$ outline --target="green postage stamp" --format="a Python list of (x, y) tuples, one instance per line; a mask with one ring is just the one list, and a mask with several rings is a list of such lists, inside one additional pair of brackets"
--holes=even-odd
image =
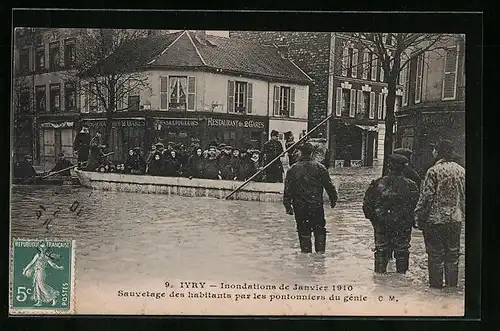
[(14, 239), (12, 244), (11, 267), (11, 286), (10, 313), (15, 314), (57, 314), (72, 313), (74, 309), (74, 241), (62, 239)]

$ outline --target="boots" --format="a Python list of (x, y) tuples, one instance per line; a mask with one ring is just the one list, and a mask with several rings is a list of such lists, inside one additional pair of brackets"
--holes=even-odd
[(311, 236), (305, 236), (299, 235), (299, 239), (300, 247), (302, 253), (311, 253), (312, 251), (312, 247)]
[(458, 258), (457, 254), (453, 254), (449, 256), (446, 256), (445, 261), (444, 267), (445, 277), (445, 285), (448, 287), (456, 287), (458, 283)]
[(409, 267), (409, 252), (400, 252), (394, 251), (394, 256), (396, 260), (396, 269), (397, 273), (400, 273), (405, 274)]
[(325, 253), (326, 241), (326, 234), (320, 234), (316, 235), (315, 233), (315, 251), (318, 253)]
[(429, 283), (429, 284), (431, 288), (442, 288), (443, 286), (443, 272), (444, 264), (441, 258), (442, 257), (428, 255), (428, 260)]
[(388, 261), (388, 252), (386, 251), (380, 250), (376, 250), (374, 254), (375, 259), (374, 260), (374, 269), (375, 273), (386, 273)]

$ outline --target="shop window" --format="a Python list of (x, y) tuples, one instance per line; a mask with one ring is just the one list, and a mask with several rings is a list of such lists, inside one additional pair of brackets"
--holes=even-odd
[(66, 110), (75, 110), (76, 108), (76, 93), (74, 84), (70, 83), (66, 83), (65, 86), (65, 104)]
[(57, 112), (61, 110), (61, 106), (60, 103), (61, 99), (60, 90), (60, 84), (55, 84), (50, 86), (50, 110), (53, 112)]
[(66, 68), (68, 68), (72, 67), (75, 63), (76, 59), (75, 44), (75, 40), (71, 39), (65, 41), (64, 50), (64, 63)]
[(41, 72), (39, 71), (43, 71), (45, 68), (45, 50), (42, 46), (42, 48), (38, 48), (36, 51), (36, 60), (35, 58), (36, 71)]
[(30, 71), (29, 54), (29, 49), (24, 49), (20, 51), (19, 56), (19, 61), (20, 65), (19, 67), (20, 73), (27, 73)]
[(51, 44), (50, 45), (49, 58), (49, 62), (50, 70), (58, 70), (60, 67), (60, 54), (59, 43), (53, 43)]
[(36, 111), (45, 111), (46, 109), (46, 87), (44, 86), (36, 86), (35, 90), (36, 98)]
[(295, 88), (288, 87), (284, 86), (274, 86), (274, 115), (277, 116), (291, 117), (295, 116)]

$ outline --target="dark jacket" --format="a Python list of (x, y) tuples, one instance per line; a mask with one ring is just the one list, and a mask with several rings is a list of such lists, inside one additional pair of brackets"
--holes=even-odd
[(232, 156), (230, 163), (231, 163), (232, 178), (230, 179), (238, 179), (239, 174), (241, 166), (241, 158), (238, 156)]
[(89, 149), (90, 145), (91, 138), (89, 133), (85, 133), (79, 132), (76, 136), (73, 145), (73, 150), (75, 151), (79, 151), (83, 149)]
[(411, 180), (416, 184), (418, 188), (420, 188), (421, 182), (421, 178), (417, 172), (412, 168), (409, 166), (407, 164), (403, 170), (403, 175), (407, 178)]
[[(296, 146), (287, 152), (289, 161), (289, 165), (290, 167), (298, 161), (297, 152)], [(295, 142), (293, 141), (286, 141), (285, 146), (286, 150), (287, 149), (292, 146)]]
[(164, 173), (166, 176), (170, 176), (174, 177), (179, 176), (181, 175), (182, 167), (181, 161), (177, 155), (176, 156), (176, 157), (169, 156), (165, 158)]
[(163, 175), (164, 163), (165, 162), (163, 153), (159, 151), (155, 151), (152, 156), (150, 162), (148, 166), (148, 173), (149, 175), (158, 176)]
[(219, 171), (218, 161), (217, 157), (212, 159), (208, 157), (204, 159), (203, 172), (203, 178), (208, 179), (218, 179)]
[(252, 175), (251, 171), (253, 166), (252, 165), (253, 162), (248, 154), (246, 154), (239, 157), (239, 165), (237, 177), (237, 180), (241, 181), (245, 181), (247, 179)]
[[(65, 159), (59, 159), (55, 166), (51, 169), (51, 172), (56, 172), (67, 168), (73, 166), (73, 165), (68, 159), (64, 158)], [(70, 169), (68, 169), (64, 171), (59, 173), (59, 175), (64, 176), (71, 176), (71, 174)]]
[[(284, 151), (282, 145), (279, 141), (275, 140), (270, 140), (264, 144), (262, 152), (263, 158), (263, 162), (264, 162), (263, 166), (270, 162), (278, 156)], [(280, 159), (278, 159), (271, 165), (267, 168), (267, 172), (274, 173), (283, 173), (283, 166)]]
[(221, 176), (223, 180), (231, 180), (234, 178), (232, 169), (231, 164), (232, 155), (228, 155), (224, 153), (223, 153), (219, 156), (218, 161), (219, 169), (221, 173)]
[(323, 189), (325, 189), (332, 203), (337, 201), (338, 198), (337, 191), (326, 168), (319, 162), (306, 158), (302, 158), (289, 169), (286, 175), (283, 202), (286, 208), (292, 206), (301, 206), (308, 205), (323, 206)]
[(189, 158), (186, 174), (189, 177), (199, 178), (203, 178), (203, 167), (204, 159), (202, 155), (198, 156), (196, 153)]
[(135, 154), (128, 156), (125, 165), (125, 172), (128, 173), (140, 174), (144, 174), (146, 166), (146, 162), (144, 160), (141, 155)]
[(35, 177), (37, 174), (32, 165), (28, 162), (24, 160), (21, 161), (14, 164), (13, 177), (16, 178), (28, 178)]
[(417, 185), (402, 174), (389, 173), (389, 174), (371, 182), (365, 194), (363, 204), (363, 210), (365, 217), (371, 221), (373, 225), (378, 225), (393, 229), (401, 229), (410, 228), (414, 223), (414, 209), (417, 203), (419, 196), (419, 191)]

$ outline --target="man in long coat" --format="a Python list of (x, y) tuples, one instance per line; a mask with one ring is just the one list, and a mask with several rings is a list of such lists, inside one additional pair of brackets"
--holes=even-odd
[[(271, 133), (271, 139), (264, 144), (262, 152), (263, 156), (263, 166), (264, 166), (283, 153), (283, 147), (281, 143), (278, 139), (278, 132), (274, 130)], [(282, 183), (283, 181), (283, 173), (284, 171), (282, 163), (280, 159), (278, 159), (268, 167), (265, 172), (265, 182), (277, 183), (275, 182)]]

